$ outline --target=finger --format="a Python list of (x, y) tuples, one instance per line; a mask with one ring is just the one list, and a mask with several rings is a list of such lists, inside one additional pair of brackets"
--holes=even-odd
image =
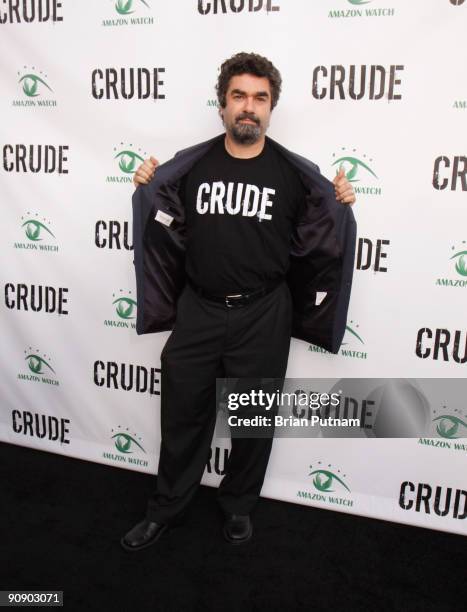
[(336, 191), (343, 192), (347, 190), (351, 186), (349, 182), (345, 180), (341, 182), (337, 182), (334, 184), (335, 190)]
[(344, 178), (345, 180), (346, 178), (345, 172), (343, 166), (341, 166), (336, 173), (333, 180), (334, 183), (339, 182)]
[(336, 196), (339, 198), (345, 197), (349, 197), (353, 195), (354, 193), (353, 189), (351, 188), (347, 188), (349, 189), (340, 190), (336, 190)]
[(151, 175), (153, 174), (155, 170), (155, 166), (148, 160), (147, 160), (138, 168), (141, 169), (142, 169), (147, 173)]
[(334, 182), (334, 187), (336, 187), (339, 189), (347, 189), (353, 186), (345, 176), (342, 178), (336, 177), (336, 179)]
[(145, 162), (141, 165), (140, 165), (136, 172), (141, 171), (148, 175), (148, 176), (152, 177), (155, 171), (155, 167), (152, 164)]
[(141, 174), (135, 174), (133, 180), (135, 183), (142, 184), (147, 184), (151, 179), (151, 177), (148, 177)]
[(339, 200), (341, 203), (348, 204), (352, 205), (355, 201), (356, 199), (354, 194), (350, 194), (352, 195), (345, 196), (340, 198)]
[(346, 179), (345, 180), (335, 184), (335, 190), (341, 192), (342, 192), (346, 191), (350, 189), (353, 190), (353, 187), (351, 183)]
[(140, 177), (145, 180), (148, 181), (152, 178), (153, 172), (149, 172), (143, 168), (138, 169), (135, 176), (138, 178)]
[(344, 175), (345, 176), (336, 175), (334, 182), (335, 185), (341, 187), (346, 185), (350, 185), (350, 183), (346, 176)]
[(352, 192), (351, 194), (341, 195), (336, 195), (336, 200), (340, 202), (348, 203), (356, 201), (355, 200), (355, 196)]
[(155, 168), (156, 167), (159, 165), (159, 161), (155, 158), (152, 155), (149, 159), (149, 160)]

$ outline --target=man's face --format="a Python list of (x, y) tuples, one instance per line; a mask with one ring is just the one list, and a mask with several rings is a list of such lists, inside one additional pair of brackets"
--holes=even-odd
[(229, 84), (226, 96), (226, 107), (220, 110), (226, 130), (230, 137), (239, 144), (253, 144), (263, 137), (268, 127), (271, 113), (271, 92), (269, 80), (265, 77), (259, 77), (249, 74), (241, 74), (231, 78)]

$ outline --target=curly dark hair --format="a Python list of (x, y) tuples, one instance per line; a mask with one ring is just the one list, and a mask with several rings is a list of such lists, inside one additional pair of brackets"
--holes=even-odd
[(234, 55), (222, 63), (216, 86), (216, 90), (219, 104), (224, 109), (226, 105), (226, 95), (230, 80), (234, 76), (245, 74), (251, 74), (260, 77), (265, 77), (269, 80), (271, 91), (271, 111), (276, 105), (280, 95), (282, 79), (280, 73), (270, 60), (265, 57), (252, 53), (241, 52)]

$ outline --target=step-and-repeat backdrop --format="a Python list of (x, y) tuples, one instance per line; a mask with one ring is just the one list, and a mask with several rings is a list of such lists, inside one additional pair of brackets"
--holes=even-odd
[[(460, 378), (466, 375), (467, 209), (467, 88), (466, 57), (467, 0), (105, 0), (82, 2), (67, 0), (5, 0), (0, 4), (1, 162), (1, 384), (0, 437), (3, 441), (130, 469), (156, 474), (159, 444), (160, 353), (169, 333), (137, 337), (131, 213), (132, 172), (150, 154), (165, 162), (178, 150), (222, 132), (214, 87), (221, 61), (239, 51), (253, 51), (269, 57), (283, 73), (283, 94), (273, 113), (269, 135), (317, 163), (329, 179), (342, 164), (357, 193), (358, 245), (347, 332), (337, 356), (293, 339), (288, 377), (355, 378)], [(432, 426), (423, 438), (377, 439), (368, 431), (359, 439), (331, 438), (320, 432), (309, 438), (280, 438), (275, 441), (263, 494), (277, 499), (465, 534), (467, 510), (467, 406), (465, 397), (447, 401), (442, 396), (431, 406)], [(203, 482), (216, 486), (221, 479), (229, 449), (229, 439), (215, 437)]]

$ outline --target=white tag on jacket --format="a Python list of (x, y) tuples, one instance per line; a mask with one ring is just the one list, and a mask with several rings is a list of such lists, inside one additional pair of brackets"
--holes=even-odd
[(155, 217), (155, 220), (167, 226), (170, 226), (172, 221), (173, 221), (173, 217), (166, 213), (160, 210), (158, 210)]
[(322, 303), (325, 298), (327, 294), (327, 292), (322, 292), (318, 291), (316, 292), (315, 305), (319, 306)]

